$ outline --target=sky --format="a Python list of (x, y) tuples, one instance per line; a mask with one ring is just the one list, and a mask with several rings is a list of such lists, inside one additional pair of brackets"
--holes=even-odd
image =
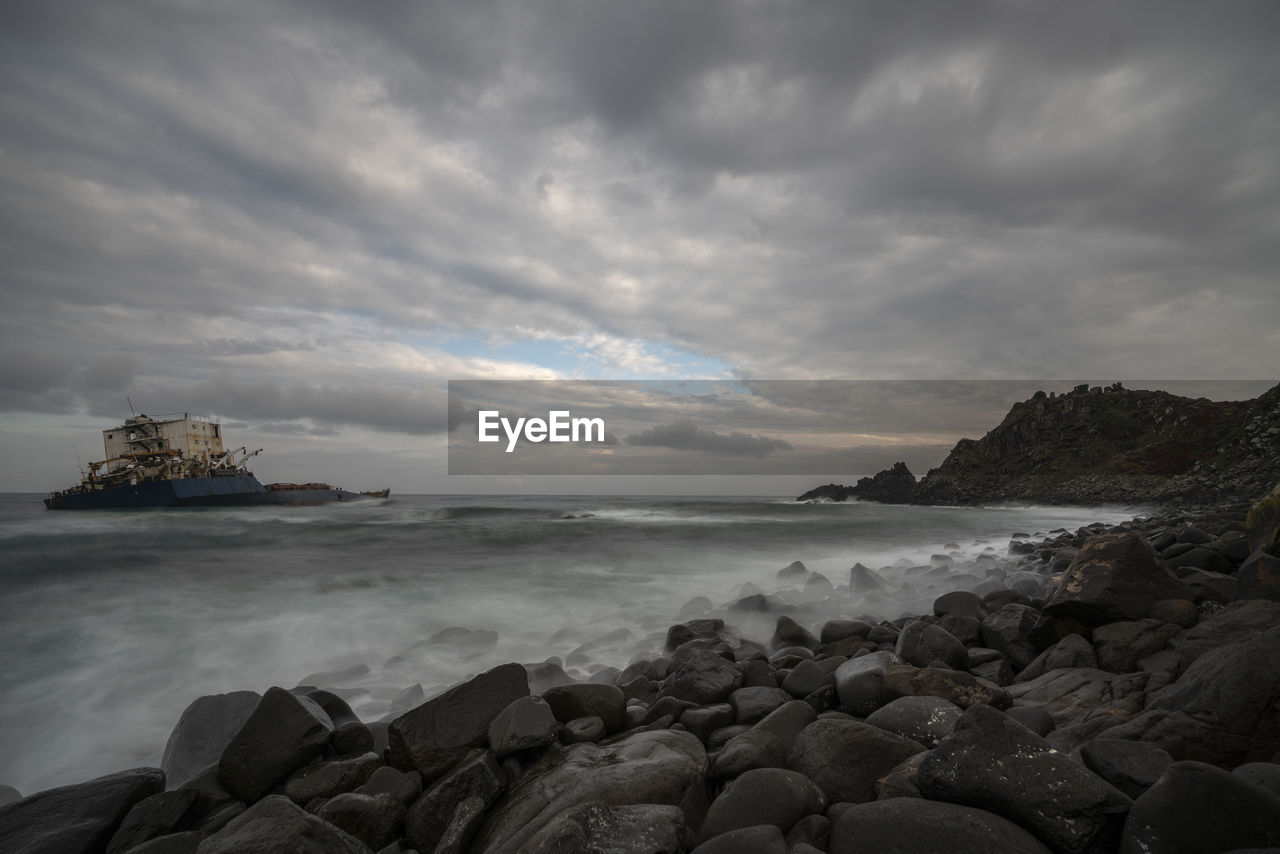
[[(331, 480), (351, 488), (425, 492), (489, 488), (444, 473), (449, 379), (1018, 380), (1055, 379), (1266, 380), (1280, 374), (1280, 51), (1280, 6), (1265, 2), (638, 2), (137, 2), (19, 3), (0, 26), (0, 490), (45, 492), (74, 482), (77, 462), (100, 456), (100, 433), (130, 413), (198, 412), (222, 419), (229, 442), (266, 449), (253, 465), (262, 480)], [(958, 418), (944, 439), (985, 432)], [(684, 491), (660, 480), (616, 487)], [(558, 489), (537, 479), (494, 488)]]

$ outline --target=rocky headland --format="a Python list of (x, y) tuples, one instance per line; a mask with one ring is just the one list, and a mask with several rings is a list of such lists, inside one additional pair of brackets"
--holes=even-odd
[(1007, 544), (952, 544), (923, 565), (852, 566), (847, 579), (828, 579), (796, 562), (778, 571), (778, 590), (750, 592), (717, 606), (703, 596), (689, 602), (666, 631), (660, 652), (576, 682), (556, 660), (499, 666), (378, 721), (361, 721), (337, 692), (313, 685), (205, 696), (192, 701), (171, 733), (159, 768), (137, 768), (25, 797), (1, 789), (0, 850), (13, 854), (299, 852), (699, 852), (1060, 852), (1213, 852), (1280, 848), (1280, 496), (1278, 492), (1261, 501), (1133, 519), (1125, 524), (1012, 535)]
[(1129, 390), (1117, 383), (1109, 386), (1079, 386), (1064, 395), (1040, 393), (1013, 406), (1002, 422), (979, 440), (961, 439), (941, 464), (918, 481), (903, 462), (853, 485), (827, 484), (804, 494), (798, 500), (867, 500), (895, 504), (962, 505), (1005, 503), (1088, 504), (1138, 504), (1207, 503), (1245, 500), (1259, 496), (1280, 480), (1280, 384), (1253, 401), (1214, 401), (1181, 397), (1161, 391)]

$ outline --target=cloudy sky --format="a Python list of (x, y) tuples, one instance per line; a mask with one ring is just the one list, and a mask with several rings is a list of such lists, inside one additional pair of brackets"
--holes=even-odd
[(448, 379), (667, 378), (860, 379), (1063, 378), (1269, 379), (1280, 364), (1280, 51), (1280, 9), (1272, 2), (831, 2), (200, 2), (26, 3), (6, 9), (0, 53), (0, 489), (43, 491), (75, 480), (74, 454), (97, 458), (101, 431), (129, 410), (215, 413), (233, 441), (268, 448), (255, 467), (263, 479), (332, 479), (350, 487), (451, 491), (443, 456)]

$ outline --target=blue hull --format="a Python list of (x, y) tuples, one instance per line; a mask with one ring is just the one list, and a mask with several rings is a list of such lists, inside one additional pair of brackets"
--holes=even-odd
[(251, 473), (228, 476), (151, 481), (111, 488), (85, 492), (69, 491), (52, 495), (43, 501), (48, 509), (87, 509), (158, 508), (192, 506), (238, 506), (296, 504), (307, 505), (359, 499), (363, 496), (338, 489), (301, 489), (271, 490), (264, 486)]

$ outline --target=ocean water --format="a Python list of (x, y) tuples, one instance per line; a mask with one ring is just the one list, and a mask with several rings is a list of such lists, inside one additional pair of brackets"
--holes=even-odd
[[(955, 580), (910, 569), (945, 549), (961, 562), (984, 552), (1005, 555), (1013, 532), (1033, 534), (1132, 517), (1135, 508), (922, 508), (861, 504), (799, 504), (777, 497), (394, 496), (390, 499), (313, 507), (67, 512), (45, 512), (37, 495), (0, 495), (0, 780), (25, 794), (130, 767), (158, 764), (169, 732), (185, 707), (201, 694), (313, 683), (339, 691), (365, 720), (377, 720), (418, 694), (429, 696), (500, 663), (557, 660), (576, 679), (660, 651), (668, 625), (705, 612), (685, 605), (699, 595), (710, 598), (714, 613), (756, 588), (802, 606), (814, 629), (824, 617), (870, 615), (887, 619), (925, 609), (938, 590), (974, 584), (972, 574)], [(778, 582), (777, 571), (797, 559), (841, 588), (855, 561), (883, 571), (897, 592), (865, 602)], [(768, 640), (773, 618), (738, 624), (747, 637)]]

